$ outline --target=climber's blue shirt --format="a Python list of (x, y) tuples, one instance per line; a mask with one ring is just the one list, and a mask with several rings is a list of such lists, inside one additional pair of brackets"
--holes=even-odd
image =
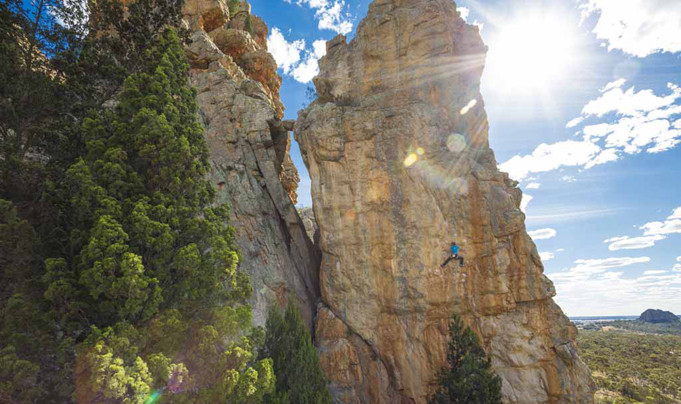
[(459, 246), (452, 246), (450, 247), (452, 254), (458, 254), (459, 248)]

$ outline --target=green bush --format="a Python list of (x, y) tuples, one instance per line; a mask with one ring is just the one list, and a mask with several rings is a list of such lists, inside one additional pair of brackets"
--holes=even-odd
[(325, 404), (332, 402), (327, 386), (327, 381), (320, 368), (317, 353), (308, 330), (303, 321), (301, 314), (292, 299), (290, 299), (284, 313), (275, 308), (271, 309), (267, 319), (265, 340), (261, 355), (272, 359), (276, 382), (277, 393), (269, 395), (266, 401), (272, 403)]
[(450, 325), (450, 340), (448, 344), (446, 364), (442, 368), (438, 377), (439, 389), (428, 402), (432, 404), (448, 404), (452, 403), (469, 404), (490, 404), (501, 403), (501, 379), (493, 373), (490, 362), (480, 344), (478, 337), (470, 328), (465, 326), (459, 316), (455, 314)]

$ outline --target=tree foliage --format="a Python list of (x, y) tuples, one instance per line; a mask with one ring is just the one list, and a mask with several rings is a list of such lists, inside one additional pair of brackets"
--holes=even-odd
[(274, 371), (276, 378), (276, 392), (267, 396), (267, 403), (331, 403), (331, 398), (327, 386), (327, 381), (319, 365), (318, 357), (309, 332), (293, 299), (290, 298), (284, 313), (275, 308), (271, 309), (266, 322), (266, 332), (264, 345), (260, 355), (272, 359)]
[[(678, 354), (681, 350), (681, 335), (659, 335), (639, 330), (640, 323), (636, 321), (602, 322), (608, 328), (601, 330), (580, 330), (578, 338), (580, 356), (588, 366), (599, 389), (596, 395), (597, 402), (640, 403), (673, 403), (681, 400), (681, 358)], [(611, 323), (631, 323), (632, 330), (612, 326)], [(651, 332), (658, 332), (653, 328), (658, 325), (662, 331), (668, 331), (663, 324), (651, 324)]]
[[(247, 277), (238, 270), (238, 258), (227, 206), (216, 205), (212, 187), (205, 178), (210, 163), (193, 91), (188, 84), (188, 67), (181, 44), (182, 35), (167, 27), (180, 23), (181, 0), (138, 0), (124, 9), (119, 1), (103, 0), (91, 2), (89, 20), (69, 1), (31, 3), (13, 0), (0, 4), (1, 97), (0, 156), (0, 248), (0, 402), (143, 402), (162, 395), (164, 402), (217, 402), (258, 403), (275, 388), (272, 361), (255, 357), (263, 332), (252, 328), (251, 308), (244, 303), (252, 291)], [(31, 97), (22, 98), (22, 87)]]
[(466, 403), (473, 403), (486, 404), (501, 403), (501, 379), (493, 373), (490, 362), (481, 346), (478, 337), (470, 328), (465, 326), (460, 317), (455, 314), (452, 319), (450, 326), (450, 339), (447, 349), (447, 360), (438, 377), (439, 388), (429, 402), (433, 404)]

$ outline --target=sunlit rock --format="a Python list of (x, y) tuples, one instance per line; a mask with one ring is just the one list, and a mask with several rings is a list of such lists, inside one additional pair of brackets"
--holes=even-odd
[[(495, 370), (503, 380), (502, 394), (506, 403), (592, 403), (594, 385), (575, 348), (576, 330), (552, 299), (556, 291), (546, 276), (535, 246), (525, 230), (524, 215), (519, 208), (522, 195), (515, 183), (497, 169), (497, 163), (488, 143), (488, 124), (479, 85), (486, 52), (477, 27), (468, 25), (458, 16), (452, 0), (374, 0), (352, 43), (340, 35), (328, 43), (315, 84), (319, 98), (300, 114), (294, 130), (311, 177), (314, 214), (319, 227), (322, 258), (320, 281), (322, 300), (317, 313), (316, 334), (321, 363), (327, 373), (335, 402), (350, 403), (425, 403), (434, 389), (436, 374), (445, 360), (448, 320), (457, 311), (481, 338)], [(461, 246), (466, 266), (441, 265), (453, 240)]]
[[(311, 326), (319, 295), (318, 276), (319, 254), (309, 237), (295, 208), (298, 173), (290, 158), (290, 125), (282, 123), (283, 107), (279, 98), (281, 79), (277, 74), (274, 59), (267, 51), (264, 39), (267, 29), (262, 20), (250, 15), (250, 5), (244, 0), (231, 18), (223, 1), (192, 0), (185, 3), (184, 12), (185, 21), (192, 31), (191, 38), (185, 49), (191, 64), (190, 80), (198, 93), (197, 100), (204, 123), (212, 170), (209, 177), (216, 189), (218, 202), (229, 202), (232, 222), (236, 231), (236, 241), (243, 257), (239, 267), (250, 276), (254, 292), (252, 302), (255, 325), (263, 325), (269, 309), (273, 305), (283, 306), (289, 297), (296, 298), (307, 321)], [(245, 23), (250, 18), (253, 32), (245, 32)]]

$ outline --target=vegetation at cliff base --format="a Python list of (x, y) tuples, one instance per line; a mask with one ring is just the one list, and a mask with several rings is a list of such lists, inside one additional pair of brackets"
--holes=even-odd
[(283, 313), (275, 307), (271, 309), (267, 319), (265, 341), (263, 348), (260, 354), (262, 358), (272, 358), (276, 380), (276, 393), (267, 396), (265, 402), (272, 403), (295, 403), (322, 404), (331, 403), (331, 397), (327, 388), (327, 381), (320, 367), (316, 350), (312, 342), (311, 336), (293, 299), (289, 299), (286, 309)]
[(438, 389), (428, 402), (434, 404), (474, 403), (483, 404), (490, 404), (501, 403), (501, 379), (492, 372), (490, 360), (486, 355), (477, 336), (469, 327), (465, 326), (460, 317), (455, 314), (452, 319), (449, 330), (450, 338), (447, 348), (447, 360), (438, 377)]
[[(2, 42), (0, 71), (6, 79), (11, 73), (35, 78), (26, 81), (26, 91), (60, 95), (49, 109), (38, 95), (29, 103), (11, 80), (0, 82), (4, 115), (0, 126), (3, 157), (0, 197), (0, 368), (0, 402), (102, 402), (144, 403), (153, 400), (184, 403), (260, 403), (275, 387), (271, 358), (257, 358), (257, 347), (264, 342), (262, 329), (253, 329), (251, 309), (246, 303), (252, 292), (249, 280), (238, 268), (239, 259), (227, 206), (215, 205), (214, 190), (205, 177), (209, 167), (208, 152), (198, 116), (195, 90), (188, 85), (188, 66), (178, 33), (169, 27), (178, 22), (181, 2), (163, 2), (164, 8), (152, 13), (161, 4), (151, 0), (138, 0), (124, 12), (119, 4), (100, 1), (87, 25), (121, 28), (120, 35), (93, 35), (49, 27), (37, 37), (29, 20), (37, 14), (59, 25), (46, 10), (25, 9), (22, 2), (0, 5)], [(39, 106), (40, 118), (14, 112), (32, 102)]]
[[(681, 403), (681, 335), (661, 335), (630, 332), (609, 326), (602, 330), (580, 330), (578, 340), (581, 358), (588, 366), (599, 389), (596, 395), (596, 403)], [(633, 324), (638, 322), (628, 322)]]

